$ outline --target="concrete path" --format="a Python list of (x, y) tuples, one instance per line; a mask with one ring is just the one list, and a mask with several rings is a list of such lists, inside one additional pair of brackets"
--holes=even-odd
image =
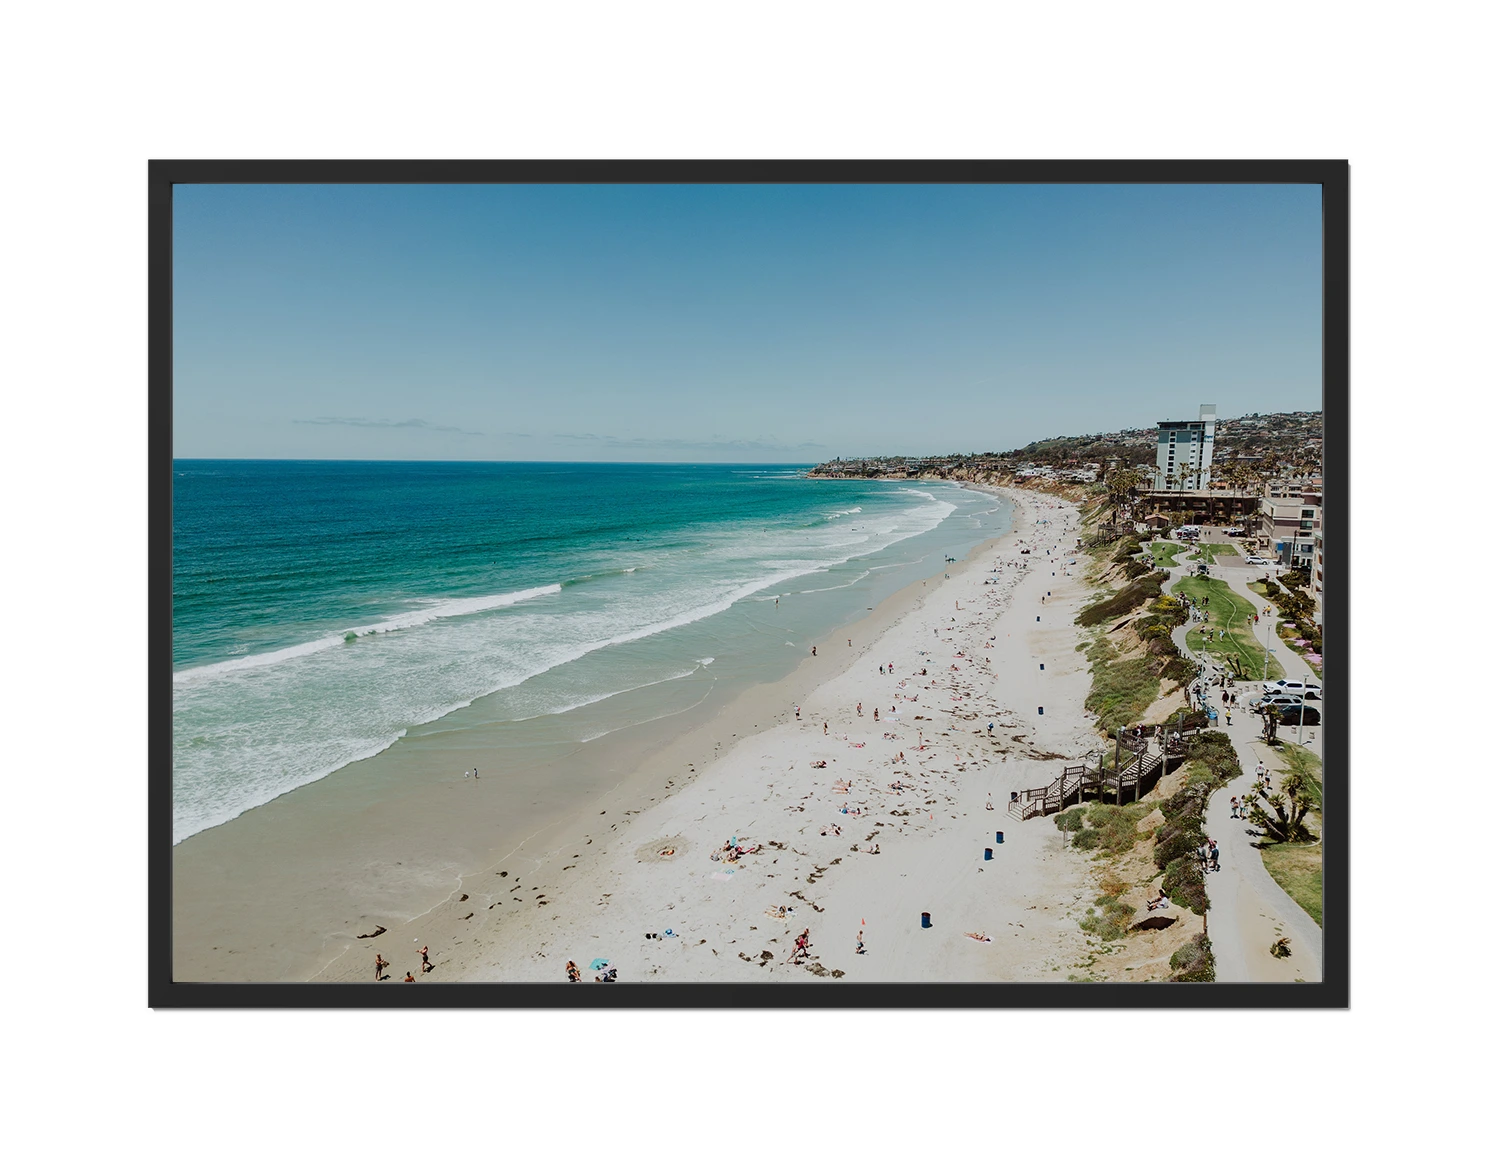
[[(1218, 729), (1227, 733), (1239, 756), (1242, 775), (1211, 796), (1203, 826), (1207, 835), (1218, 843), (1220, 870), (1205, 875), (1205, 888), (1211, 902), (1206, 927), (1213, 947), (1217, 982), (1320, 981), (1322, 969), (1322, 933), (1317, 923), (1275, 881), (1266, 870), (1259, 850), (1253, 846), (1260, 836), (1249, 822), (1231, 817), (1231, 796), (1245, 797), (1254, 782), (1257, 762), (1270, 762), (1279, 772), (1283, 762), (1258, 737), (1261, 721), (1242, 708), (1221, 713)], [(1248, 589), (1249, 574), (1259, 572), (1254, 567), (1244, 570), (1210, 569), (1211, 573), (1264, 608), (1266, 600)], [(1297, 677), (1308, 670), (1305, 663), (1273, 635), (1272, 648), (1287, 675)], [(1213, 672), (1219, 667), (1205, 656), (1187, 649), (1188, 624), (1173, 628), (1172, 639), (1184, 656)], [(1289, 939), (1290, 957), (1278, 960), (1269, 951), (1281, 936)], [(1167, 568), (1167, 592), (1193, 568)], [(1306, 748), (1322, 754), (1316, 728), (1306, 728)], [(1259, 683), (1241, 683), (1237, 691), (1241, 702), (1259, 689)], [(1222, 707), (1215, 694), (1214, 707)]]
[(1271, 654), (1281, 666), (1283, 673), (1287, 678), (1300, 679), (1306, 674), (1311, 682), (1318, 680), (1309, 664), (1280, 638), (1276, 632), (1279, 626), (1280, 610), (1264, 596), (1253, 591), (1248, 583), (1264, 574), (1262, 570), (1252, 567), (1244, 570), (1225, 570), (1219, 575), (1233, 591), (1252, 602), (1260, 612), (1270, 603), (1273, 612), (1270, 617), (1262, 616), (1261, 623), (1256, 625), (1254, 632), (1263, 647), (1267, 638), (1267, 623), (1269, 623), (1269, 637)]

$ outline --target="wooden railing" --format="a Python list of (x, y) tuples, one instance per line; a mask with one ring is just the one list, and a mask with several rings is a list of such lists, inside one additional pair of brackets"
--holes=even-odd
[(1164, 743), (1157, 737), (1143, 739), (1138, 747), (1120, 743), (1120, 764), (1106, 758), (1103, 762), (1065, 766), (1061, 775), (1044, 787), (1021, 790), (1013, 793), (1006, 812), (1014, 819), (1023, 821), (1031, 817), (1061, 811), (1071, 803), (1080, 803), (1091, 794), (1098, 800), (1122, 802), (1138, 800), (1152, 778), (1165, 767), (1168, 757), (1178, 758), (1185, 753), (1187, 738), (1193, 733), (1184, 733), (1183, 740)]

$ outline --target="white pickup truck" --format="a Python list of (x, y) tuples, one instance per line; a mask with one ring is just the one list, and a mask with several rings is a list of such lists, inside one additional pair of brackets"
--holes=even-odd
[(1315, 681), (1304, 682), (1299, 680), (1284, 680), (1268, 681), (1263, 684), (1265, 695), (1267, 699), (1277, 696), (1288, 696), (1302, 699), (1321, 700), (1321, 687), (1319, 682)]

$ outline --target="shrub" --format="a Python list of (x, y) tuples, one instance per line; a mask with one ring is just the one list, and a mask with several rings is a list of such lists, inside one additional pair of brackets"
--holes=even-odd
[(1174, 973), (1170, 978), (1175, 982), (1214, 982), (1215, 974), (1211, 944), (1206, 934), (1200, 933), (1173, 953), (1170, 959), (1170, 965)]
[(1104, 895), (1095, 902), (1101, 908), (1098, 912), (1091, 906), (1080, 921), (1080, 926), (1084, 931), (1096, 934), (1104, 941), (1115, 941), (1124, 937), (1135, 912), (1135, 908), (1120, 902), (1117, 895)]
[(1238, 755), (1226, 733), (1216, 731), (1202, 731), (1187, 744), (1187, 759), (1203, 764), (1214, 778), (1222, 784), (1240, 775), (1242, 771)]
[(1141, 561), (1137, 560), (1130, 560), (1124, 563), (1124, 573), (1127, 579), (1133, 579), (1141, 577), (1151, 571), (1148, 566)]
[(1167, 578), (1166, 572), (1154, 572), (1130, 582), (1111, 597), (1084, 608), (1079, 614), (1076, 620), (1078, 624), (1085, 626), (1097, 625), (1111, 618), (1124, 616), (1160, 594), (1160, 586)]
[(1118, 806), (1094, 802), (1089, 805), (1086, 815), (1088, 826), (1079, 830), (1073, 838), (1073, 845), (1079, 849), (1090, 850), (1116, 855), (1128, 852), (1136, 843), (1138, 822), (1150, 811), (1150, 805), (1134, 802), (1128, 805)]
[(1077, 832), (1083, 828), (1084, 809), (1080, 805), (1055, 815), (1054, 821), (1059, 830), (1065, 832)]
[[(1181, 684), (1186, 684), (1197, 676), (1197, 668), (1193, 662), (1182, 655), (1173, 645), (1173, 654), (1163, 663), (1162, 672), (1163, 677)], [(1201, 714), (1199, 718), (1206, 724), (1208, 718)], [(1184, 720), (1184, 728), (1191, 726)]]
[(1153, 851), (1153, 861), (1159, 870), (1165, 870), (1174, 861), (1182, 857), (1188, 857), (1196, 862), (1196, 850), (1208, 840), (1206, 836), (1195, 820), (1191, 821), (1183, 820), (1168, 823), (1161, 826), (1156, 833), (1156, 844)]
[(1096, 715), (1100, 729), (1111, 730), (1136, 720), (1155, 698), (1159, 689), (1159, 678), (1154, 661), (1144, 657), (1116, 660), (1110, 660), (1097, 653), (1093, 658), (1093, 683), (1085, 703), (1086, 709)]
[(1166, 868), (1162, 881), (1162, 889), (1175, 903), (1188, 909), (1195, 914), (1204, 915), (1209, 907), (1202, 879), (1202, 871), (1195, 856), (1185, 855), (1172, 860)]

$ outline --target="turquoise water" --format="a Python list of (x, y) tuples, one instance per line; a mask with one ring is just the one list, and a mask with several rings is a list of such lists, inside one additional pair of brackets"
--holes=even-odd
[(497, 724), (574, 710), (580, 740), (609, 732), (589, 719), (589, 707), (611, 697), (687, 678), (746, 679), (793, 666), (814, 639), (977, 542), (1008, 530), (1010, 508), (993, 497), (952, 485), (806, 479), (800, 468), (722, 466), (201, 461), (174, 464), (174, 841), (182, 839), (364, 757), (485, 697), (483, 720)]

